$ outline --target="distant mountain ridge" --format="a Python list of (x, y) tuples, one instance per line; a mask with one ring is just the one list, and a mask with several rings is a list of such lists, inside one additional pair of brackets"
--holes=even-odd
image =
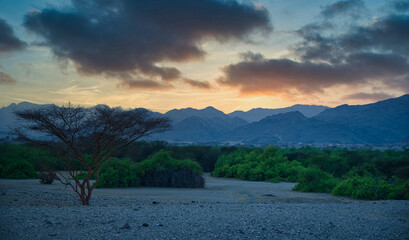
[(12, 113), (17, 110), (30, 109), (43, 106), (48, 106), (51, 104), (45, 104), (41, 105), (28, 102), (22, 102), (18, 104), (13, 103), (6, 107), (1, 108), (0, 111), (0, 139), (11, 135), (9, 134), (10, 129), (15, 127), (17, 123), (17, 117)]
[[(169, 110), (166, 114), (151, 112), (156, 116), (162, 115), (172, 119), (172, 130), (152, 136), (147, 140), (162, 140), (177, 143), (206, 144), (223, 144), (227, 143), (244, 144), (257, 144), (261, 145), (293, 143), (310, 144), (320, 143), (341, 144), (375, 144), (408, 143), (409, 135), (409, 94), (399, 97), (364, 105), (343, 105), (333, 108), (311, 105), (295, 105), (287, 108), (275, 109), (253, 109), (247, 112), (237, 111), (227, 114), (212, 107), (208, 107), (200, 110), (191, 108)], [(14, 104), (0, 109), (0, 139), (7, 135), (7, 128), (15, 124), (15, 118), (12, 114), (13, 109), (25, 107), (41, 107), (41, 105), (26, 103)]]
[(163, 115), (171, 119), (175, 123), (179, 122), (187, 118), (192, 117), (197, 117), (209, 119), (214, 118), (229, 118), (226, 114), (221, 111), (209, 106), (209, 107), (200, 110), (192, 108), (176, 109), (170, 110)]
[(373, 140), (373, 136), (357, 131), (345, 125), (323, 121), (305, 117), (304, 115), (297, 111), (293, 112), (283, 113), (267, 117), (261, 120), (236, 129), (225, 136), (225, 140), (244, 143), (245, 144), (278, 144), (282, 143), (303, 144), (325, 143), (334, 144), (345, 144), (349, 143), (354, 144), (362, 144), (371, 142)]
[(342, 124), (358, 131), (365, 131), (372, 135), (375, 141), (381, 143), (387, 142), (390, 143), (402, 141), (406, 138), (409, 138), (409, 93), (400, 97), (385, 100), (374, 103), (363, 105), (343, 105), (330, 109), (324, 111), (313, 118), (317, 120), (321, 120), (329, 123)]
[(257, 121), (259, 121), (266, 117), (283, 113), (298, 111), (308, 118), (318, 115), (318, 114), (327, 109), (329, 109), (330, 108), (325, 106), (309, 105), (302, 105), (298, 104), (290, 107), (273, 109), (259, 108), (255, 108), (250, 110), (246, 112), (242, 111), (235, 111), (231, 113), (228, 114), (229, 116), (242, 118), (243, 119), (250, 123)]
[(171, 142), (200, 143), (207, 143), (216, 142), (223, 136), (230, 131), (234, 129), (249, 124), (242, 119), (238, 118), (223, 117), (223, 118), (218, 117), (210, 118), (202, 118), (195, 116), (191, 116), (173, 124), (173, 126), (171, 130), (151, 137), (154, 139), (159, 140), (163, 140)]

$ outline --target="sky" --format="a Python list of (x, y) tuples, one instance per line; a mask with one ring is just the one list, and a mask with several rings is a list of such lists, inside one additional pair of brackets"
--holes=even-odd
[(46, 0), (22, 0), (16, 1), (0, 0), (0, 93), (0, 107), (24, 101), (42, 104), (51, 103), (61, 105), (69, 102), (85, 106), (103, 104), (133, 108), (141, 107), (164, 113), (169, 110), (191, 107), (199, 109), (211, 106), (227, 113), (237, 110), (249, 110), (253, 108), (279, 108), (299, 104), (312, 104), (333, 107), (343, 104), (365, 104), (409, 93), (409, 0), (370, 1), (358, 0), (324, 1), (314, 0), (158, 0), (154, 1), (136, 0), (76, 0), (68, 1)]

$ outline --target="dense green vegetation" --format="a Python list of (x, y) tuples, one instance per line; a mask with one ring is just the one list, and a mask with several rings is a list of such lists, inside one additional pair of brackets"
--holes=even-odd
[(150, 157), (159, 151), (163, 150), (169, 153), (172, 158), (179, 159), (190, 159), (200, 164), (204, 172), (212, 172), (214, 168), (215, 164), (218, 159), (222, 154), (229, 153), (236, 150), (238, 147), (212, 146), (198, 146), (194, 145), (184, 146), (179, 146), (171, 145), (165, 142), (160, 141), (146, 142), (140, 141), (142, 142), (136, 142), (132, 144), (128, 147), (120, 152), (116, 157), (121, 158), (129, 158), (136, 162), (140, 162)]
[[(164, 142), (136, 142), (106, 163), (102, 167), (99, 187), (134, 187), (146, 184), (150, 185), (154, 182), (159, 186), (168, 186), (168, 183), (177, 178), (183, 182), (192, 181), (201, 181), (194, 177), (205, 171), (212, 171), (212, 175), (216, 177), (228, 177), (246, 180), (278, 182), (283, 181), (298, 182), (293, 190), (311, 192), (327, 192), (335, 195), (361, 199), (409, 199), (409, 149), (402, 151), (394, 151), (331, 149), (320, 149), (311, 147), (279, 149), (275, 147), (260, 148), (252, 147), (189, 146), (178, 146), (170, 145)], [(52, 165), (58, 170), (64, 170), (63, 165), (52, 155), (46, 150), (26, 145), (0, 144), (0, 178), (34, 178), (48, 166)], [(160, 179), (153, 178), (162, 175)], [(172, 184), (181, 184), (177, 181)], [(179, 159), (191, 159), (192, 161)]]
[(180, 160), (172, 158), (168, 152), (162, 150), (142, 162), (138, 163), (126, 158), (125, 159), (113, 158), (104, 164), (101, 169), (100, 180), (98, 187), (102, 188), (119, 187), (138, 187), (142, 185), (146, 186), (189, 187), (195, 187), (193, 179), (180, 179), (180, 173), (186, 173), (182, 176), (188, 175), (194, 178), (197, 176), (201, 178), (203, 171), (200, 165), (197, 163), (188, 159)]
[[(114, 157), (121, 159), (127, 158), (134, 162), (141, 162), (151, 157), (155, 154), (162, 150), (168, 152), (173, 159), (190, 159), (198, 163), (206, 173), (213, 171), (216, 162), (220, 155), (234, 151), (236, 147), (203, 146), (178, 146), (170, 145), (165, 142), (157, 141), (152, 142), (136, 142), (132, 144), (127, 148), (123, 150), (117, 155)], [(64, 170), (64, 164), (47, 150), (37, 147), (21, 144), (0, 144), (0, 177), (7, 178), (4, 174), (5, 168), (11, 163), (22, 160), (26, 161), (32, 165), (36, 171), (40, 172), (49, 170), (51, 168), (57, 170)], [(91, 149), (89, 149), (87, 153), (92, 154)], [(80, 162), (78, 162), (78, 169), (80, 169)]]
[[(137, 187), (142, 185), (153, 186), (180, 187), (204, 187), (204, 181), (201, 176), (203, 169), (197, 162), (187, 159), (172, 157), (175, 156), (192, 155), (196, 148), (192, 148), (184, 154), (180, 149), (185, 149), (185, 147), (165, 147), (175, 150), (172, 152), (164, 150), (156, 146), (167, 146), (160, 142), (149, 143), (138, 143), (146, 158), (141, 161), (136, 161), (129, 158), (113, 158), (103, 164), (100, 173), (100, 181), (97, 187)], [(0, 147), (0, 177), (16, 179), (37, 178), (40, 172), (48, 171), (51, 168), (55, 170), (64, 170), (63, 164), (54, 157), (46, 150), (26, 145), (2, 144)], [(197, 147), (196, 156), (204, 156), (204, 149), (211, 150), (207, 147)], [(83, 179), (87, 174), (87, 172), (83, 172), (75, 176), (79, 179)], [(90, 178), (95, 180), (95, 175)], [(128, 149), (128, 155), (132, 152)], [(204, 157), (198, 158), (203, 161)], [(210, 162), (214, 161), (207, 159)], [(131, 146), (135, 149), (135, 146)]]
[(201, 166), (196, 162), (187, 159), (185, 160), (179, 160), (172, 157), (169, 152), (161, 150), (150, 158), (141, 162), (140, 165), (144, 173), (142, 180), (142, 185), (146, 186), (169, 187), (179, 187), (200, 188), (204, 187), (204, 180), (202, 176), (203, 170)]
[(256, 181), (270, 181), (274, 182), (283, 181), (298, 182), (294, 190), (309, 192), (327, 192), (335, 195), (361, 199), (409, 199), (409, 150), (401, 151), (392, 151), (329, 149), (322, 150), (310, 147), (306, 147), (299, 149), (280, 149), (273, 147), (262, 148), (240, 148), (233, 152), (220, 156), (211, 175), (218, 177), (228, 177)]
[[(26, 145), (18, 144), (0, 144), (0, 165), (6, 170), (11, 164), (18, 162), (24, 161), (30, 165), (36, 171), (41, 171), (49, 164), (56, 162), (56, 158), (52, 156), (49, 152), (42, 149)], [(4, 171), (2, 177), (8, 178), (7, 174)]]
[(8, 164), (4, 172), (4, 176), (11, 179), (24, 179), (37, 178), (38, 174), (34, 169), (33, 167), (29, 162), (22, 160), (18, 161)]
[(162, 171), (167, 169), (178, 170), (186, 170), (195, 174), (202, 174), (203, 170), (201, 166), (196, 162), (187, 159), (185, 160), (178, 160), (170, 156), (169, 152), (168, 152), (162, 150), (155, 154), (151, 157), (143, 161), (139, 164), (145, 173), (149, 172), (158, 171)]
[(102, 165), (100, 176), (100, 181), (98, 187), (110, 188), (115, 187), (139, 187), (141, 184), (141, 179), (143, 176), (143, 171), (140, 166), (136, 163), (128, 159), (123, 159), (113, 158)]

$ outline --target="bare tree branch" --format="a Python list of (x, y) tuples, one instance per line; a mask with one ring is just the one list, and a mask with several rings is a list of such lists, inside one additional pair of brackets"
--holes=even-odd
[[(18, 139), (28, 142), (46, 146), (54, 152), (64, 164), (65, 169), (68, 173), (68, 177), (60, 172), (57, 179), (65, 185), (69, 185), (80, 198), (83, 205), (88, 205), (93, 190), (99, 182), (99, 175), (102, 164), (133, 142), (143, 137), (168, 130), (170, 127), (170, 123), (168, 119), (163, 117), (153, 117), (150, 112), (144, 109), (137, 109), (125, 111), (120, 108), (113, 108), (103, 105), (99, 105), (88, 109), (68, 103), (68, 105), (60, 107), (53, 105), (32, 109), (28, 109), (16, 111), (15, 114), (22, 122), (14, 132)], [(87, 170), (87, 174), (83, 180), (78, 179), (76, 172), (82, 173)], [(93, 175), (96, 176), (96, 181), (91, 184), (90, 180)], [(93, 154), (87, 155), (87, 148)]]

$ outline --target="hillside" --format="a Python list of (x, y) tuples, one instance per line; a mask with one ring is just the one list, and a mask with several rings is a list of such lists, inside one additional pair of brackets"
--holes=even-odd
[(307, 144), (314, 143), (334, 143), (338, 144), (353, 143), (369, 143), (375, 136), (370, 136), (364, 133), (355, 131), (347, 126), (341, 124), (329, 123), (322, 121), (308, 118), (299, 112), (290, 112), (268, 117), (262, 120), (239, 128), (224, 136), (223, 141), (235, 141), (250, 144), (263, 144), (286, 143), (303, 143)]
[[(328, 109), (317, 115), (313, 119), (335, 124), (341, 124), (367, 134), (372, 136), (376, 136), (378, 142), (387, 143), (401, 142), (408, 138), (409, 134), (409, 95), (403, 95), (403, 96), (374, 103), (365, 105), (356, 105), (352, 106), (346, 105), (342, 105), (332, 109)], [(373, 142), (377, 142), (374, 138)]]
[[(228, 143), (261, 144), (293, 143), (310, 144), (318, 143), (361, 144), (378, 144), (407, 143), (409, 135), (409, 95), (404, 95), (400, 97), (364, 105), (343, 105), (333, 108), (329, 108), (322, 106), (298, 105), (281, 109), (253, 109), (247, 112), (238, 111), (228, 114), (211, 107), (199, 110), (191, 108), (175, 109), (163, 114), (151, 112), (157, 116), (164, 115), (172, 121), (172, 129), (167, 132), (151, 136), (148, 140), (162, 140), (177, 143), (204, 143), (221, 144)], [(0, 109), (0, 139), (9, 136), (8, 129), (16, 126), (16, 119), (13, 114), (13, 110), (26, 108), (41, 107), (41, 105), (24, 102), (19, 104), (14, 104)], [(269, 115), (260, 120), (255, 120), (267, 114)], [(300, 111), (288, 111), (292, 109), (300, 109)]]

